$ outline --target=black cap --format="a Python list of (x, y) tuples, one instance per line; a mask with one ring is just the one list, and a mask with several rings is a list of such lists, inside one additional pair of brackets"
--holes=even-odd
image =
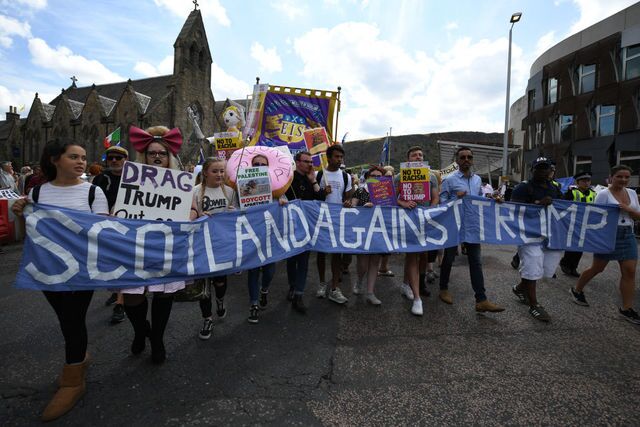
[(549, 167), (553, 164), (552, 161), (545, 157), (539, 157), (533, 161), (531, 165), (532, 170), (533, 169), (539, 167), (537, 166), (545, 165)]
[(592, 177), (593, 176), (589, 173), (591, 172), (580, 172), (573, 177), (576, 182), (582, 179), (591, 179)]

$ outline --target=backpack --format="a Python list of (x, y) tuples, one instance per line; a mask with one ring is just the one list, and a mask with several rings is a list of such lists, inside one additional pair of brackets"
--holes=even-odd
[[(88, 202), (91, 209), (92, 209), (92, 205), (95, 199), (96, 185), (91, 184), (91, 186), (89, 190), (88, 198)], [(39, 196), (41, 185), (37, 185), (32, 188), (31, 194), (32, 198), (35, 203), (38, 203)]]
[[(348, 175), (344, 170), (342, 170), (342, 175), (343, 177), (344, 187), (342, 196), (343, 200), (346, 193), (346, 189), (348, 185), (349, 176)], [(316, 176), (316, 180), (318, 183), (322, 181), (321, 180), (323, 175), (323, 170), (320, 170)]]

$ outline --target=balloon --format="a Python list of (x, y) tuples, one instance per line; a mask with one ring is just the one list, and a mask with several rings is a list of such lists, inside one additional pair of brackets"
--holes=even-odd
[(228, 160), (226, 169), (227, 185), (236, 188), (236, 175), (238, 167), (243, 168), (251, 167), (252, 159), (257, 155), (263, 156), (268, 159), (270, 181), (272, 192), (274, 199), (278, 198), (286, 192), (292, 182), (294, 169), (292, 159), (290, 154), (285, 153), (277, 148), (261, 146), (251, 146), (234, 151)]

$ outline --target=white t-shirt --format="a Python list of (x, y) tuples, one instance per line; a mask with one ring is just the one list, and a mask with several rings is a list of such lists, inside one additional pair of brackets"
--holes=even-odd
[(327, 184), (331, 186), (331, 193), (327, 195), (325, 201), (329, 203), (336, 203), (343, 204), (343, 193), (352, 190), (351, 176), (347, 173), (347, 189), (344, 188), (343, 170), (331, 171), (324, 169), (319, 184), (321, 189), (325, 188)]
[(237, 207), (237, 203), (236, 192), (231, 187), (224, 185), (224, 184), (218, 187), (205, 187), (205, 194), (201, 197), (203, 184), (198, 184), (194, 190), (194, 199), (199, 216), (203, 215), (205, 211), (212, 213), (218, 211), (223, 211), (229, 206)]
[[(608, 188), (603, 190), (598, 193), (595, 199), (595, 204), (610, 204), (619, 205), (619, 203), (615, 197), (611, 193)], [(630, 205), (635, 211), (640, 211), (640, 204), (636, 192), (628, 188), (625, 188), (629, 196), (630, 200)], [(621, 211), (619, 217), (618, 226), (628, 226), (632, 227), (634, 223), (628, 212)]]
[[(108, 202), (101, 188), (96, 186), (94, 200), (91, 207), (89, 205), (89, 191), (92, 185), (84, 181), (83, 183), (71, 186), (56, 186), (50, 183), (46, 183), (41, 186), (38, 198), (38, 203), (44, 204), (98, 214), (109, 214)], [(34, 202), (32, 197), (33, 189), (29, 193), (28, 198), (29, 202)]]

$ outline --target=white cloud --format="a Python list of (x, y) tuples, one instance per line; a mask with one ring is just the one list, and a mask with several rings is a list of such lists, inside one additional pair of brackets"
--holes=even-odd
[(263, 45), (258, 42), (254, 42), (251, 47), (250, 51), (251, 57), (255, 59), (259, 64), (261, 71), (265, 71), (270, 73), (282, 71), (282, 62), (280, 56), (279, 56), (275, 47), (274, 48), (266, 49)]
[(450, 31), (455, 30), (459, 28), (459, 26), (457, 22), (448, 22), (445, 26), (445, 30)]
[(173, 55), (169, 55), (163, 59), (157, 67), (153, 65), (146, 62), (140, 61), (136, 63), (133, 70), (145, 77), (152, 77), (171, 74), (173, 73), (174, 57)]
[(54, 72), (63, 77), (68, 77), (75, 75), (78, 79), (81, 86), (89, 85), (93, 83), (101, 84), (126, 80), (124, 78), (106, 68), (103, 64), (96, 60), (91, 60), (79, 55), (75, 55), (70, 49), (64, 46), (59, 46), (54, 49), (49, 46), (45, 41), (39, 38), (33, 38), (29, 40), (28, 46), (32, 57), (32, 63)]
[(223, 100), (227, 98), (234, 99), (245, 99), (247, 95), (252, 94), (252, 86), (241, 80), (227, 73), (214, 61), (212, 64), (212, 91), (216, 100)]
[(636, 2), (636, 0), (609, 0), (605, 1), (599, 0), (573, 0), (573, 1), (579, 9), (580, 17), (572, 26), (568, 35), (576, 33), (630, 6)]
[(271, 3), (271, 7), (275, 9), (278, 12), (286, 16), (289, 20), (294, 20), (299, 17), (302, 17), (305, 13), (305, 9), (301, 6), (294, 0), (279, 0)]
[[(19, 107), (24, 106), (24, 111), (17, 111), (22, 117), (26, 117), (28, 114), (34, 98), (35, 94), (33, 90), (29, 90), (22, 88), (14, 89), (10, 89), (0, 84), (0, 107), (6, 111), (0, 111), (0, 114), (3, 114), (2, 118), (4, 121), (4, 114), (8, 109), (9, 106)], [(43, 102), (53, 99), (60, 92), (50, 91), (40, 91), (39, 96)], [(38, 87), (38, 83), (33, 82), (33, 87)]]
[(47, 5), (47, 0), (17, 0), (17, 4), (18, 3), (27, 7), (31, 9), (36, 10), (44, 9)]
[[(503, 120), (507, 49), (507, 38), (474, 41), (469, 38), (459, 38), (451, 48), (430, 57), (423, 52), (407, 52), (403, 46), (380, 38), (378, 27), (365, 23), (348, 22), (329, 29), (324, 28), (314, 29), (293, 41), (295, 52), (303, 62), (303, 75), (311, 83), (306, 85), (322, 89), (342, 87), (342, 104), (339, 133), (349, 131), (352, 139), (383, 135), (391, 125), (395, 134), (422, 133), (444, 131), (469, 130), (496, 132), (502, 130)], [(522, 51), (514, 45), (513, 54), (514, 69), (528, 68), (522, 61)]]
[(22, 22), (10, 17), (0, 14), (0, 46), (7, 48), (11, 47), (13, 41), (12, 36), (17, 36), (25, 38), (31, 37), (31, 30), (28, 22)]
[[(226, 9), (221, 4), (219, 0), (198, 0), (199, 8), (204, 18), (210, 16), (216, 19), (218, 23), (224, 26), (230, 26), (231, 23), (227, 15)], [(176, 15), (182, 17), (186, 17), (193, 9), (193, 2), (186, 0), (154, 0), (154, 3), (158, 6), (164, 7)]]

